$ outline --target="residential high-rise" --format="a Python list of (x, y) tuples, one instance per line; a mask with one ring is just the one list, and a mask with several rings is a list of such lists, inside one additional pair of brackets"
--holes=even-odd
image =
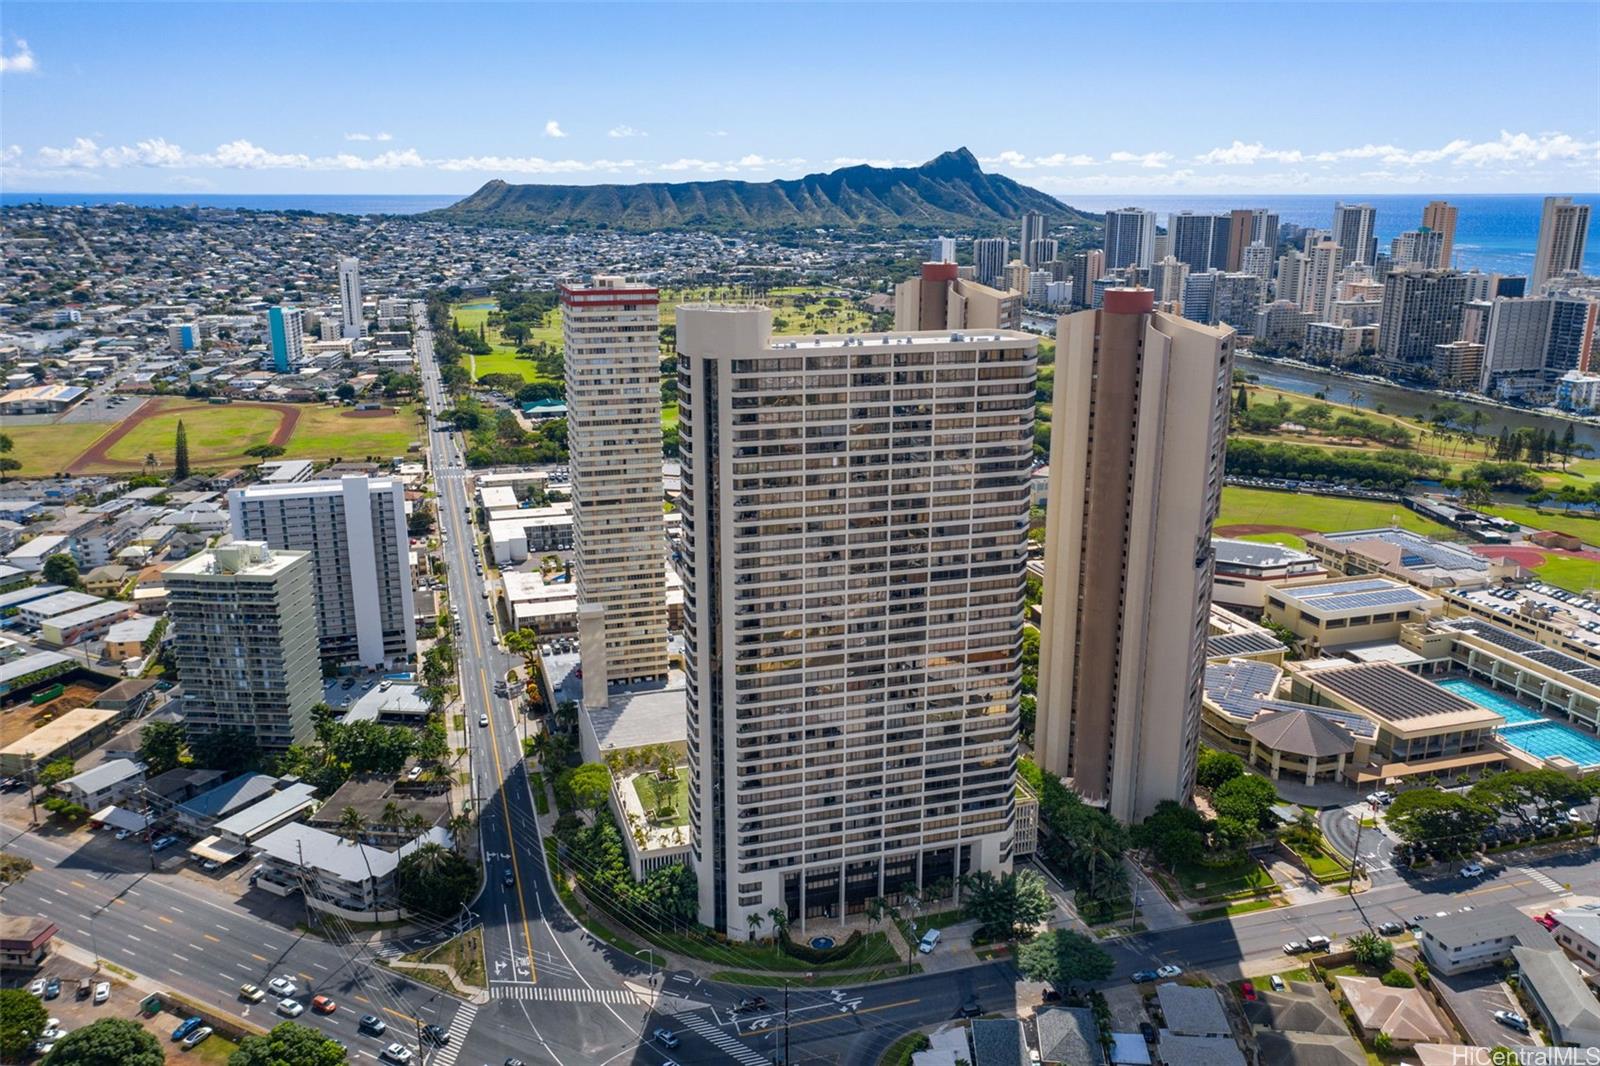
[(936, 237), (931, 239), (930, 244), (928, 261), (935, 263), (955, 263), (957, 258), (956, 247), (956, 239), (948, 237)]
[(1220, 324), (1232, 327), (1239, 333), (1248, 333), (1253, 329), (1261, 304), (1262, 282), (1256, 275), (1244, 272), (1216, 272), (1213, 284), (1210, 324)]
[(1228, 233), (1226, 247), (1226, 259), (1223, 269), (1230, 272), (1236, 272), (1242, 269), (1244, 250), (1252, 243), (1255, 226), (1255, 211), (1248, 209), (1236, 209), (1229, 212)]
[(304, 312), (300, 309), (278, 305), (268, 309), (268, 331), (274, 369), (280, 373), (288, 373), (304, 361)]
[(1034, 258), (1034, 242), (1045, 239), (1045, 216), (1040, 211), (1028, 210), (1022, 214), (1019, 247), (1023, 262), (1030, 268), (1037, 268), (1042, 261)]
[(1240, 270), (1254, 275), (1261, 280), (1263, 294), (1265, 293), (1271, 280), (1273, 261), (1272, 249), (1266, 243), (1257, 241), (1247, 246), (1242, 252)]
[(1339, 273), (1343, 251), (1339, 245), (1325, 241), (1310, 249), (1300, 281), (1300, 306), (1318, 321), (1326, 319), (1337, 296), (1339, 285)]
[(1537, 297), (1501, 298), (1494, 301), (1487, 328), (1484, 357), (1481, 364), (1480, 391), (1490, 395), (1518, 394), (1531, 384), (1542, 380), (1551, 336), (1554, 301)]
[(988, 286), (1001, 285), (1006, 265), (1009, 260), (1009, 242), (1005, 237), (997, 238), (981, 238), (973, 240), (973, 254), (975, 278), (979, 283)]
[(1030, 270), (1029, 266), (1021, 260), (1014, 259), (1008, 263), (1005, 272), (1005, 287), (1009, 290), (1026, 295), (1028, 287)]
[(1225, 269), (1228, 261), (1228, 251), (1232, 219), (1230, 215), (1198, 214), (1184, 210), (1170, 216), (1168, 220), (1168, 230), (1171, 241), (1171, 256), (1189, 265), (1191, 272), (1204, 272), (1211, 269)]
[(594, 664), (610, 682), (663, 678), (668, 674), (665, 539), (662, 506), (662, 455), (658, 289), (629, 283), (620, 277), (599, 275), (587, 286), (561, 286), (561, 298), (573, 517), (574, 579), (578, 605), (604, 608), (604, 663)]
[(1298, 307), (1301, 303), (1305, 277), (1308, 272), (1309, 257), (1305, 252), (1290, 248), (1278, 259), (1277, 278), (1274, 290), (1275, 298), (1280, 301), (1293, 301)]
[(1155, 240), (1156, 212), (1133, 207), (1106, 211), (1104, 230), (1104, 268), (1108, 270), (1134, 265), (1147, 268), (1152, 265)]
[(312, 709), (322, 698), (311, 560), (305, 552), (275, 551), (260, 542), (236, 541), (180, 560), (166, 571), (167, 615), (174, 632), (172, 646), (183, 683), (179, 707), (191, 736), (230, 729), (252, 735), (261, 748), (274, 752), (311, 739), (313, 732)]
[(1151, 271), (1151, 286), (1157, 308), (1178, 314), (1182, 314), (1185, 284), (1190, 270), (1189, 265), (1169, 255), (1154, 265)]
[(1453, 267), (1453, 244), (1458, 214), (1458, 207), (1441, 200), (1434, 200), (1425, 205), (1421, 220), (1421, 226), (1440, 235), (1440, 245), (1438, 262), (1434, 265), (1448, 270)]
[(1105, 252), (1098, 250), (1076, 252), (1071, 258), (1072, 304), (1080, 309), (1089, 307), (1092, 294), (1093, 282), (1104, 275)]
[(362, 309), (362, 297), (359, 270), (359, 258), (351, 256), (340, 259), (338, 272), (341, 312), (341, 331), (344, 339), (359, 340), (364, 336), (365, 326)]
[(1343, 258), (1340, 269), (1345, 265), (1355, 263), (1372, 265), (1376, 254), (1376, 238), (1375, 207), (1367, 204), (1348, 204), (1337, 202), (1334, 210), (1331, 240), (1341, 248)]
[(1020, 329), (1024, 293), (998, 289), (959, 277), (955, 263), (924, 263), (920, 275), (897, 284), (895, 291), (895, 330), (902, 331), (984, 328)]
[(1042, 237), (1031, 241), (1025, 250), (1030, 267), (1037, 269), (1048, 268), (1049, 264), (1056, 260), (1059, 254), (1059, 241), (1053, 238)]
[(1548, 196), (1544, 199), (1533, 271), (1529, 280), (1528, 293), (1539, 296), (1542, 284), (1567, 270), (1581, 271), (1590, 221), (1591, 207), (1587, 204), (1574, 203), (1570, 196)]
[(1002, 330), (774, 338), (766, 307), (689, 305), (677, 309), (690, 810), (702, 922), (740, 940), (776, 906), (800, 928), (808, 917), (859, 914), (873, 897), (894, 898), (980, 870), (1002, 872), (1011, 865), (1037, 337)]
[(1196, 272), (1191, 271), (1185, 279), (1181, 304), (1181, 316), (1188, 321), (1208, 324), (1212, 321), (1215, 286), (1219, 272), (1207, 270)]
[(1080, 794), (1125, 822), (1144, 818), (1162, 800), (1186, 801), (1192, 792), (1199, 735), (1205, 641), (1213, 572), (1212, 526), (1220, 505), (1233, 358), (1233, 329), (1202, 325), (1153, 310), (1150, 290), (1108, 290), (1103, 310), (1063, 316), (1058, 324), (1035, 753), (1040, 766), (1067, 779)]
[(1404, 376), (1412, 374), (1420, 368), (1431, 368), (1435, 346), (1460, 339), (1466, 285), (1462, 275), (1454, 271), (1414, 270), (1389, 272), (1385, 284), (1376, 357), (1388, 373)]
[(1392, 269), (1406, 269), (1414, 267), (1426, 269), (1439, 269), (1445, 267), (1447, 261), (1444, 257), (1444, 238), (1443, 233), (1426, 228), (1402, 233), (1391, 241), (1391, 259)]
[(354, 475), (339, 479), (253, 485), (229, 491), (232, 533), (235, 539), (264, 542), (274, 550), (309, 553), (321, 657), (335, 664), (354, 663), (369, 667), (406, 663), (416, 652), (415, 614), (404, 486), (399, 479)]

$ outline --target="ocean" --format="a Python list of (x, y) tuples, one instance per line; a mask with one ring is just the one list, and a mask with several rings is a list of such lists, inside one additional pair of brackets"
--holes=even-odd
[[(1281, 221), (1301, 226), (1330, 226), (1335, 200), (1369, 203), (1375, 206), (1379, 246), (1386, 249), (1390, 239), (1420, 224), (1422, 208), (1430, 199), (1446, 199), (1460, 208), (1455, 242), (1456, 266), (1503, 273), (1527, 273), (1532, 267), (1543, 195), (1384, 195), (1350, 196), (1242, 194), (1193, 196), (1063, 196), (1070, 205), (1093, 213), (1131, 204), (1156, 210), (1163, 224), (1172, 213), (1185, 210), (1215, 212), (1241, 207), (1265, 207), (1277, 211)], [(450, 195), (107, 193), (34, 193), (0, 192), (0, 207), (39, 202), (52, 205), (125, 204), (158, 207), (193, 206), (263, 210), (299, 210), (323, 213), (408, 215), (448, 206), (461, 197)], [(1600, 275), (1600, 195), (1575, 193), (1574, 200), (1595, 206), (1584, 264), (1587, 273)]]
[[(1454, 247), (1457, 267), (1513, 274), (1526, 274), (1532, 270), (1544, 194), (1524, 195), (1491, 194), (1375, 195), (1287, 195), (1242, 193), (1225, 195), (1187, 196), (1058, 196), (1075, 208), (1097, 213), (1130, 205), (1155, 210), (1162, 226), (1171, 214), (1186, 210), (1198, 212), (1223, 212), (1236, 208), (1267, 208), (1277, 212), (1281, 223), (1327, 228), (1331, 226), (1335, 201), (1366, 203), (1375, 207), (1378, 248), (1387, 251), (1389, 240), (1420, 225), (1423, 207), (1430, 200), (1443, 199), (1459, 207)], [(1586, 273), (1600, 275), (1600, 195), (1572, 194), (1575, 202), (1591, 204), (1591, 224), (1584, 262)]]

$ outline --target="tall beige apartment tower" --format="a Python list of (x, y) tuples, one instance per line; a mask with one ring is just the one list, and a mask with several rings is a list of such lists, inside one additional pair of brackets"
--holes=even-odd
[(1441, 246), (1437, 265), (1445, 270), (1453, 268), (1453, 243), (1459, 208), (1445, 201), (1435, 200), (1425, 205), (1421, 220), (1421, 225), (1434, 232), (1441, 234)]
[(682, 306), (677, 310), (690, 811), (702, 922), (739, 939), (779, 906), (800, 930), (807, 919), (860, 913), (871, 899), (950, 885), (966, 872), (1011, 868), (1037, 337), (999, 329), (773, 338), (770, 309), (756, 306)]
[(1548, 196), (1544, 199), (1534, 266), (1527, 292), (1529, 296), (1541, 295), (1540, 288), (1546, 281), (1568, 270), (1581, 271), (1591, 214), (1590, 205), (1574, 203), (1571, 197)]
[(1063, 777), (1084, 797), (1125, 822), (1144, 817), (1163, 799), (1185, 800), (1191, 795), (1199, 734), (1205, 638), (1213, 571), (1210, 536), (1222, 489), (1234, 332), (1154, 311), (1150, 289), (1110, 289), (1101, 309), (1066, 315), (1059, 319), (1035, 754), (1041, 766)]
[(604, 663), (585, 662), (585, 669), (599, 668), (610, 683), (665, 677), (668, 671), (662, 460), (658, 290), (602, 274), (586, 286), (561, 286), (561, 298), (573, 515), (574, 577), (578, 605), (604, 608)]
[(999, 290), (973, 280), (959, 278), (955, 262), (927, 262), (922, 265), (920, 275), (899, 283), (895, 289), (895, 330), (902, 331), (984, 328), (1021, 329), (1023, 292), (1015, 290)]

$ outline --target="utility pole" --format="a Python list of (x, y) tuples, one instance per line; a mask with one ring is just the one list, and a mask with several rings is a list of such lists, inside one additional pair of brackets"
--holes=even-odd
[(789, 983), (785, 979), (784, 988), (784, 1039), (783, 1062), (787, 1066), (790, 1060), (790, 1025), (789, 1002)]
[(1352, 855), (1349, 874), (1347, 881), (1347, 893), (1353, 893), (1353, 881), (1360, 858), (1360, 845), (1364, 820), (1364, 817), (1358, 817), (1357, 826), (1357, 832)]

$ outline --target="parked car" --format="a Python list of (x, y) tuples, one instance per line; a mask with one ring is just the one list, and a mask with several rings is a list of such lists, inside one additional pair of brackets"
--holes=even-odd
[(1156, 971), (1152, 970), (1141, 970), (1133, 973), (1130, 978), (1134, 983), (1142, 983), (1154, 981), (1158, 979), (1158, 975)]
[(1253, 1002), (1257, 1000), (1257, 994), (1253, 982), (1246, 980), (1240, 983), (1239, 989), (1242, 999), (1247, 1002)]
[(1157, 968), (1156, 973), (1158, 978), (1165, 979), (1175, 978), (1179, 976), (1183, 973), (1182, 967), (1177, 965), (1169, 964)]
[(386, 1032), (387, 1024), (383, 1019), (371, 1014), (364, 1014), (359, 1020), (358, 1026), (360, 1031), (374, 1035), (381, 1035)]
[(1393, 936), (1398, 935), (1404, 931), (1404, 926), (1401, 922), (1392, 920), (1380, 923), (1376, 928), (1378, 933), (1384, 936)]
[(248, 1002), (253, 1003), (261, 1002), (265, 997), (266, 993), (263, 989), (256, 985), (247, 983), (241, 986), (239, 990), (239, 996)]
[(1477, 863), (1470, 863), (1462, 867), (1460, 872), (1461, 876), (1471, 879), (1473, 879), (1483, 876), (1485, 872), (1485, 868), (1481, 865)]
[(1286, 990), (1286, 984), (1284, 980), (1280, 975), (1274, 974), (1269, 976), (1269, 983), (1272, 990), (1280, 992)]
[(288, 997), (296, 995), (298, 991), (297, 985), (291, 977), (284, 975), (271, 980), (268, 987), (271, 992), (280, 997)]
[(1282, 950), (1285, 954), (1294, 955), (1304, 953), (1310, 950), (1309, 946), (1305, 942), (1297, 940), (1293, 940), (1284, 944)]
[(76, 998), (81, 1000), (89, 998), (92, 992), (93, 983), (90, 978), (84, 977), (79, 980), (77, 987)]
[(193, 1016), (184, 1020), (172, 1031), (171, 1038), (174, 1042), (180, 1041), (196, 1029), (203, 1025), (203, 1019), (197, 1016)]
[(969, 996), (964, 1000), (962, 1005), (959, 1010), (959, 1014), (963, 1017), (971, 1018), (979, 1016), (983, 1013), (982, 1008), (977, 998), (973, 996)]
[(1314, 935), (1306, 938), (1306, 943), (1308, 950), (1315, 952), (1328, 952), (1331, 948), (1331, 942), (1328, 937), (1319, 935)]
[(1154, 1045), (1157, 1041), (1158, 1037), (1157, 1031), (1152, 1023), (1148, 1021), (1141, 1021), (1139, 1024), (1139, 1029), (1142, 1036), (1146, 1043)]
[(46, 983), (43, 994), (43, 998), (47, 1000), (52, 1000), (59, 996), (61, 989), (61, 980), (57, 977), (50, 977)]
[(669, 1049), (675, 1049), (680, 1045), (681, 1041), (671, 1030), (664, 1028), (657, 1028), (651, 1033), (654, 1041)]
[(289, 1018), (295, 1018), (304, 1012), (304, 1005), (294, 998), (282, 998), (276, 1005), (277, 1012)]
[(154, 852), (159, 852), (178, 843), (178, 837), (171, 835), (163, 835), (151, 843), (151, 850)]
[(40, 997), (44, 997), (46, 986), (46, 980), (42, 978), (38, 978), (29, 984), (29, 992), (34, 995)]
[(1526, 1019), (1516, 1012), (1505, 1010), (1495, 1010), (1492, 1016), (1497, 1022), (1525, 1034), (1529, 1031), (1529, 1025)]
[(102, 981), (95, 984), (93, 994), (93, 1004), (98, 1005), (103, 1004), (109, 1000), (111, 988), (110, 983), (106, 981)]
[(918, 947), (919, 953), (930, 954), (935, 950), (941, 938), (941, 929), (934, 928), (926, 931), (919, 941)]
[(213, 1029), (208, 1026), (200, 1026), (183, 1039), (182, 1046), (186, 1049), (191, 1049), (201, 1043), (213, 1034)]

